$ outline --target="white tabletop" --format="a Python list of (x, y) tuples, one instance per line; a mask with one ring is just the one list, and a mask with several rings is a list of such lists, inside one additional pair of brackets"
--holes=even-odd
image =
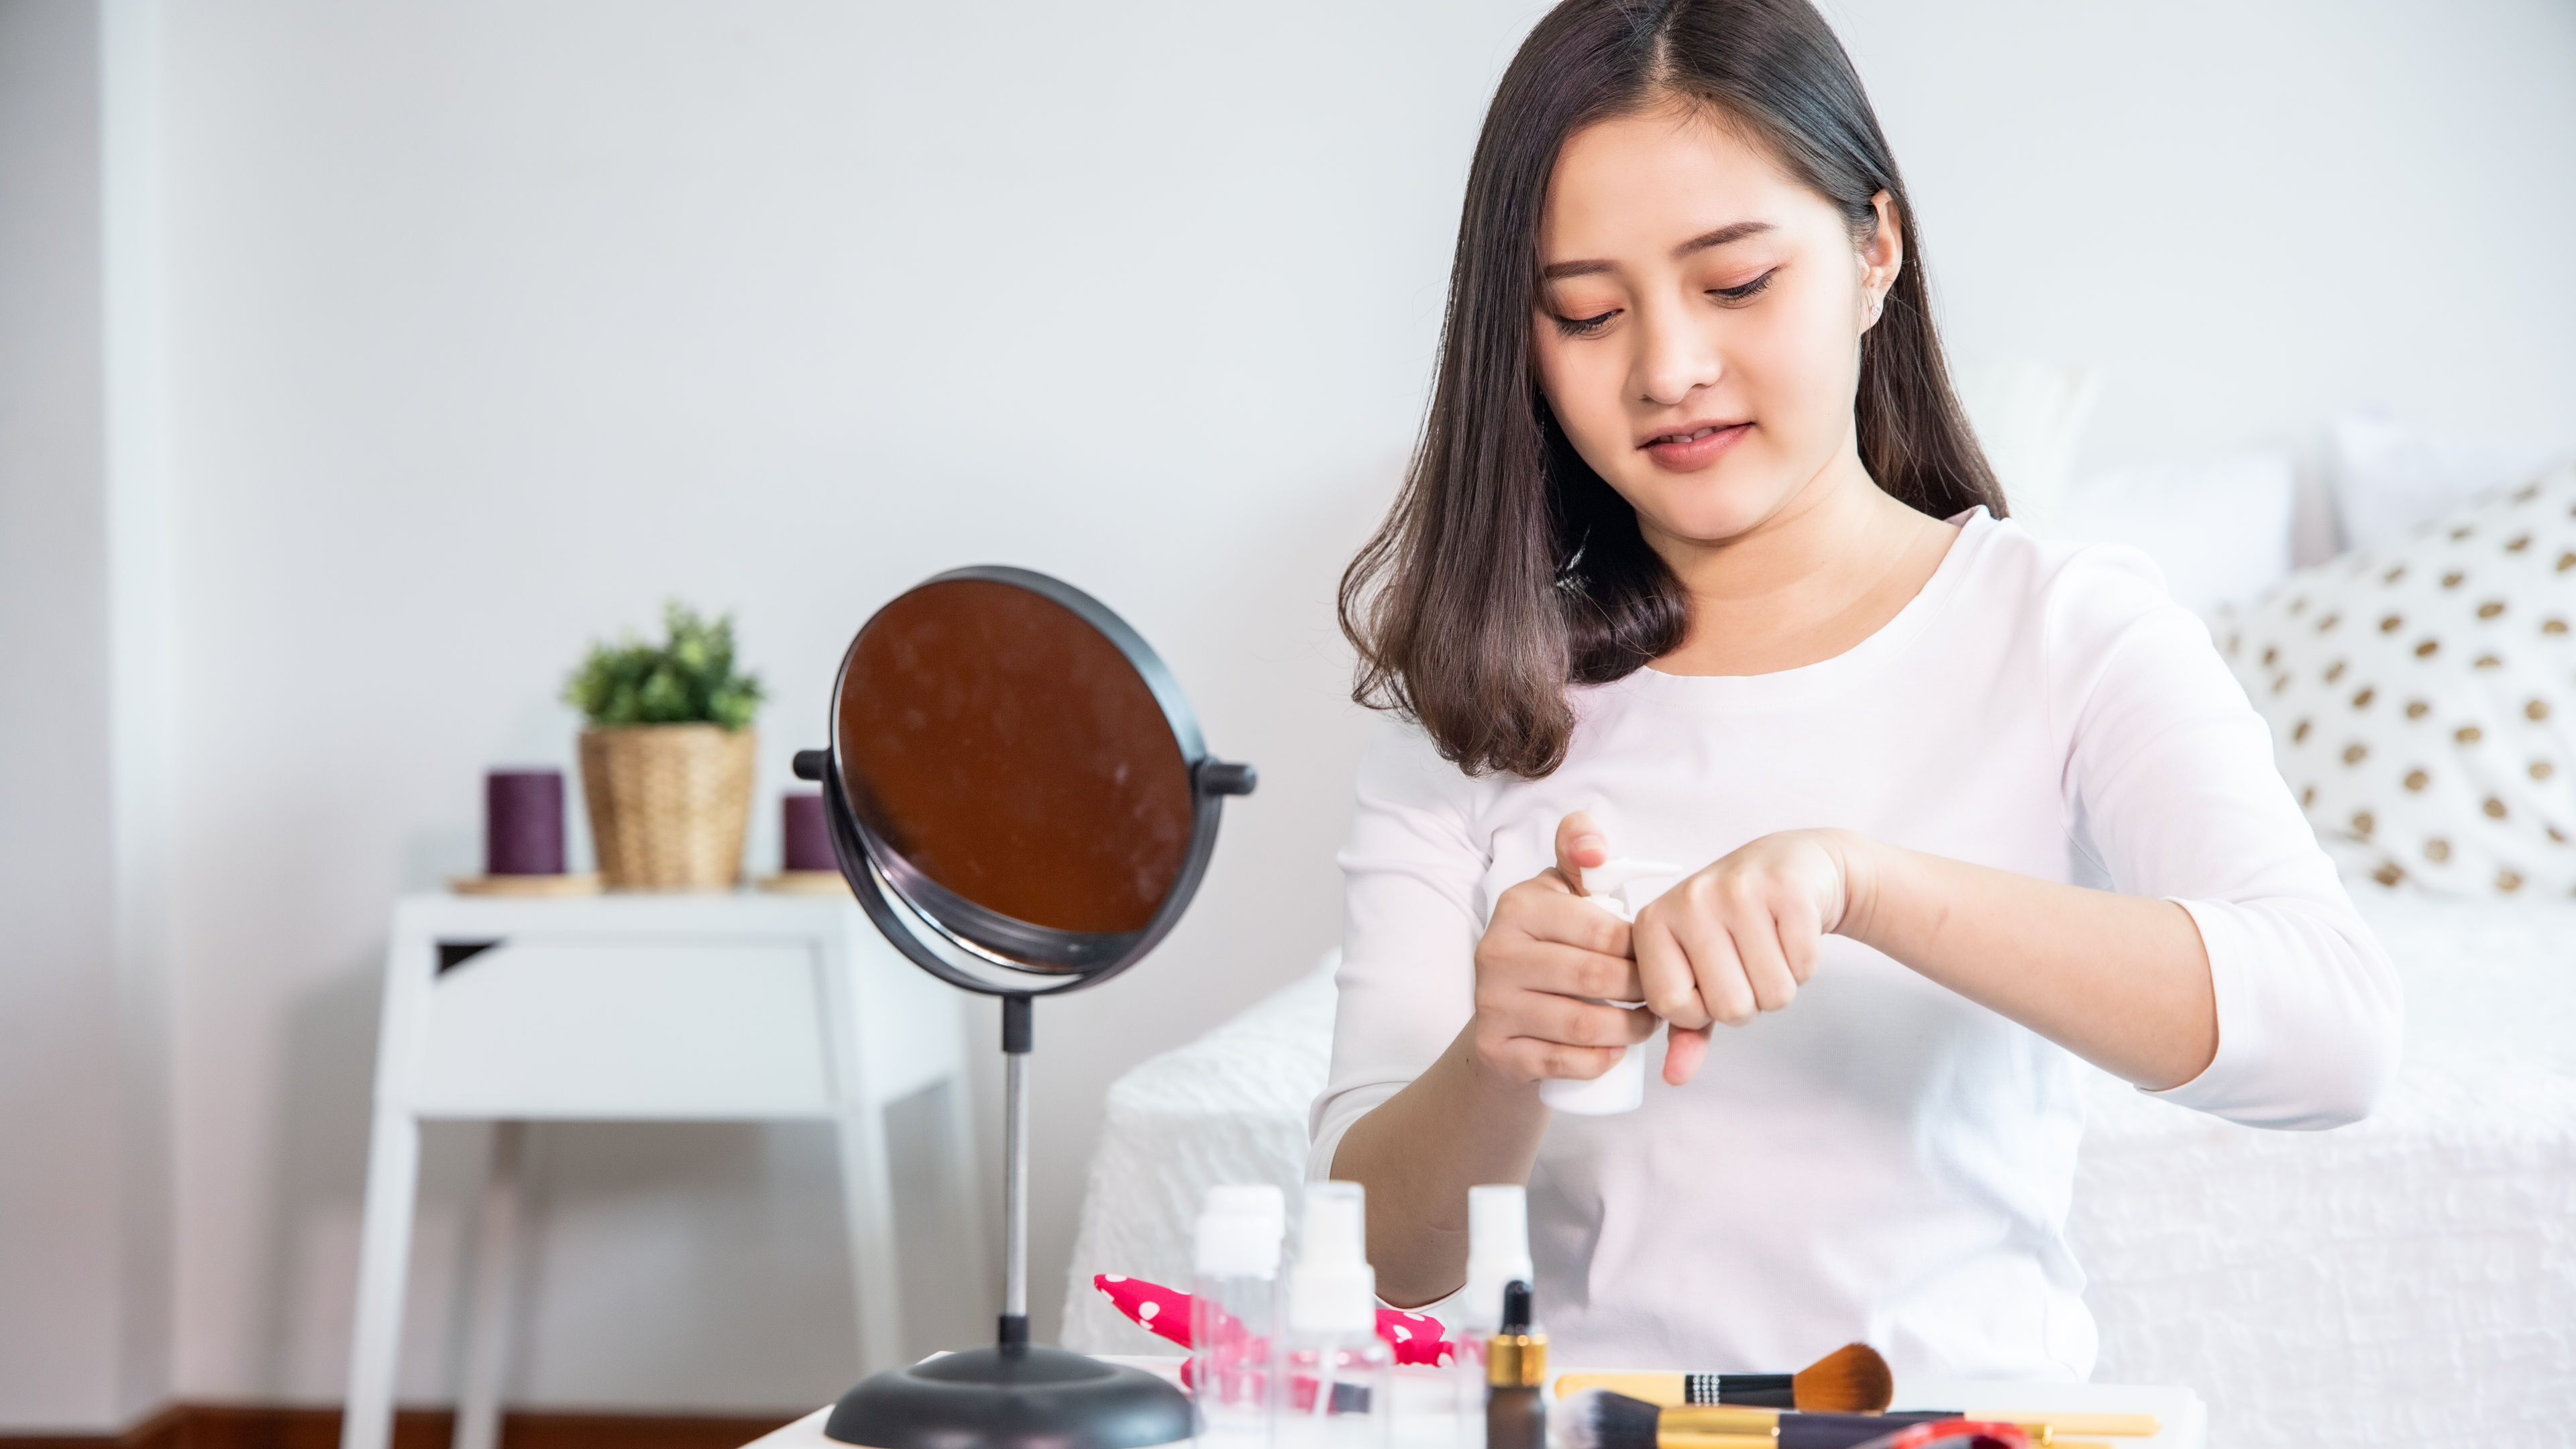
[(1993, 1411), (2010, 1418), (2043, 1417), (2054, 1413), (2152, 1414), (2162, 1422), (2158, 1435), (2101, 1440), (2101, 1436), (2061, 1432), (2065, 1438), (2107, 1442), (2117, 1449), (2206, 1449), (2207, 1408), (2191, 1388), (2095, 1383), (1948, 1380), (1899, 1376), (1893, 1408), (1956, 1408), (1977, 1416)]
[[(2206, 1408), (2189, 1388), (2088, 1383), (2026, 1383), (1899, 1377), (1895, 1406), (1956, 1409), (2018, 1417), (2062, 1413), (2153, 1413), (2162, 1423), (2158, 1435), (2108, 1440), (2114, 1449), (2206, 1449)], [(848, 1449), (822, 1432), (831, 1408), (827, 1406), (754, 1441), (747, 1449)], [(1444, 1415), (1422, 1415), (1423, 1424), (1404, 1424), (1398, 1435), (1400, 1443), (1451, 1444), (1451, 1426)], [(1176, 1381), (1180, 1357), (1101, 1356), (1108, 1361), (1145, 1369)]]

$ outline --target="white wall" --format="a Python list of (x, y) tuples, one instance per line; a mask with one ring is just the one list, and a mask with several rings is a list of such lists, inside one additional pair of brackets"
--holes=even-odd
[[(1215, 748), (1263, 768), (1262, 793), (1235, 806), (1198, 909), (1154, 960), (1096, 995), (1042, 1008), (1035, 1235), (1041, 1332), (1052, 1318), (1100, 1092), (1124, 1064), (1195, 1033), (1313, 960), (1339, 931), (1334, 849), (1359, 730), (1328, 605), (1338, 567), (1382, 505), (1418, 418), (1461, 174), (1483, 95), (1524, 22), (1516, 6), (1305, 9), (603, 5), (177, 6), (167, 35), (171, 360), (183, 785), (178, 840), (181, 1392), (329, 1397), (340, 1389), (374, 985), (389, 897), (473, 867), (483, 766), (568, 757), (573, 723), (552, 696), (586, 639), (651, 620), (668, 592), (739, 613), (746, 649), (777, 691), (763, 725), (768, 797), (792, 748), (819, 742), (824, 690), (846, 637), (881, 600), (940, 567), (997, 559), (1061, 573), (1130, 617), (1188, 682)], [(549, 1242), (520, 1392), (533, 1401), (783, 1406), (819, 1400), (851, 1376), (821, 1139), (791, 1132), (550, 1131)], [(476, 1146), (456, 1133), (436, 1152), (406, 1391), (444, 1393), (456, 1185)], [(772, 808), (762, 808), (755, 868), (776, 859)]]
[(0, 0), (0, 668), (0, 1137), (0, 1424), (75, 1430), (122, 1422), (152, 1407), (168, 1386), (170, 1227), (166, 958), (155, 951), (157, 831), (152, 630), (135, 604), (158, 593), (150, 529), (135, 526), (151, 449), (134, 447), (150, 377), (149, 349), (135, 347), (142, 212), (122, 176), (144, 135), (125, 118), (146, 65), (136, 0)]
[[(209, 0), (167, 12), (160, 83), (175, 762), (176, 1393), (334, 1398), (341, 1386), (378, 963), (389, 897), (474, 867), (481, 768), (568, 758), (572, 722), (552, 694), (586, 639), (649, 620), (669, 592), (732, 611), (777, 694), (763, 724), (766, 801), (792, 748), (813, 742), (836, 651), (873, 605), (936, 568), (991, 559), (1060, 572), (1133, 619), (1188, 683), (1216, 749), (1262, 767), (1263, 792), (1234, 808), (1200, 906), (1157, 958), (1106, 989), (1041, 1011), (1035, 1303), (1048, 1328), (1102, 1089), (1129, 1061), (1186, 1038), (1300, 968), (1338, 934), (1334, 846), (1360, 735), (1328, 606), (1337, 568), (1385, 501), (1419, 416), (1465, 161), (1490, 83), (1538, 7), (1528, 0), (1283, 7), (589, 3), (372, 6)], [(2306, 439), (2332, 407), (2375, 397), (2424, 422), (2576, 437), (2576, 300), (2548, 272), (2549, 244), (2576, 220), (2576, 16), (2536, 0), (2446, 5), (1833, 5), (1908, 170), (1956, 350), (2099, 364), (2111, 382), (2088, 458), (2098, 464)], [(542, 1403), (788, 1407), (836, 1393), (850, 1352), (823, 1143), (793, 1129), (615, 1127), (546, 1133), (541, 1264), (516, 1394)], [(445, 1395), (454, 1218), (477, 1137), (434, 1135), (404, 1391)], [(96, 585), (53, 575), (0, 619), (77, 663), (98, 626), (44, 612)], [(77, 1062), (7, 1078), (10, 1105), (89, 1090)], [(53, 1422), (67, 1411), (0, 1371), (0, 1423)], [(90, 945), (48, 936), (48, 980), (86, 982)], [(62, 1243), (111, 1184), (64, 1178)], [(0, 1333), (44, 1322), (0, 1301)], [(766, 803), (753, 865), (776, 859)]]
[(108, 582), (103, 371), (98, 24), (85, 3), (19, 3), (0, 6), (0, 663), (11, 681), (0, 689), (0, 1072), (0, 1404), (19, 1423), (73, 1426), (115, 1417), (121, 1251), (114, 1208), (120, 1198), (109, 751)]
[(2185, 0), (2152, 6), (1984, 0), (1969, 6), (1825, 0), (1862, 72), (1917, 200), (1954, 353), (2097, 364), (2108, 376), (2084, 458), (2099, 466), (2260, 445), (2310, 445), (2324, 416), (2356, 402), (2378, 402), (2416, 423), (2576, 444), (2576, 297), (2541, 261), (2576, 214), (2576, 12), (2561, 0), (2471, 0), (2432, 6), (2397, 0)]

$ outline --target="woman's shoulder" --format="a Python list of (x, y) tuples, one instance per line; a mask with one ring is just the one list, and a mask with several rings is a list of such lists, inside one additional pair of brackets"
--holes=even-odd
[(1358, 788), (1362, 798), (1375, 804), (1471, 815), (1493, 787), (1493, 777), (1474, 777), (1442, 754), (1437, 744), (1418, 723), (1397, 711), (1382, 711), (1372, 721), (1357, 773)]
[(1975, 544), (1974, 590), (1987, 605), (2043, 622), (2052, 634), (2068, 631), (2089, 635), (2168, 610), (2188, 613), (2174, 603), (2162, 571), (2144, 552), (2128, 545), (2049, 538), (2034, 533), (2017, 520), (1991, 518), (1981, 508), (1963, 519), (1962, 544)]
[(2209, 702), (2244, 704), (2202, 618), (2173, 600), (2161, 570), (2146, 554), (2130, 546), (2039, 537), (2017, 523), (1998, 521), (1991, 529), (1989, 557), (1980, 558), (1996, 610), (2010, 610), (2052, 720), (2070, 730), (2107, 687), (2136, 704), (2143, 681), (2156, 709), (2190, 707)]

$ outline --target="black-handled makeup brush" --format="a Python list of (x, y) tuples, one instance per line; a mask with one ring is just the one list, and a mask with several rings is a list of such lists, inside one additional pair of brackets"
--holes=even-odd
[(1988, 1410), (1924, 1409), (1877, 1414), (1814, 1413), (1732, 1405), (1660, 1406), (1596, 1387), (1560, 1398), (1550, 1419), (1555, 1449), (1849, 1449), (1895, 1430), (1922, 1423), (2010, 1423), (2021, 1429), (2034, 1445), (2068, 1449), (2097, 1441), (2062, 1438), (2058, 1435), (2153, 1436), (2163, 1428), (2156, 1416), (2130, 1413), (2035, 1413)]
[(1883, 1357), (1866, 1344), (1854, 1343), (1840, 1348), (1795, 1374), (1635, 1373), (1567, 1373), (1559, 1376), (1555, 1392), (1560, 1399), (1585, 1389), (1603, 1389), (1659, 1406), (1728, 1404), (1817, 1412), (1876, 1414), (1885, 1410), (1893, 1400), (1893, 1375)]
[(1918, 1422), (1938, 1422), (1959, 1417), (1951, 1410), (1882, 1414), (1835, 1414), (1772, 1410), (1753, 1406), (1659, 1406), (1605, 1389), (1585, 1389), (1560, 1399), (1551, 1416), (1553, 1449), (1752, 1449), (1761, 1445), (1782, 1449), (1846, 1449)]

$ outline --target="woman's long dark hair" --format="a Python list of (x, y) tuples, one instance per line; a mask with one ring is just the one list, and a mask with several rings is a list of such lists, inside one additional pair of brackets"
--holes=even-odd
[(1874, 195), (1891, 196), (1905, 261), (1862, 348), (1855, 416), (1860, 460), (1883, 491), (1927, 514), (1944, 518), (1980, 504), (2002, 516), (2003, 496), (1952, 391), (1937, 340), (1908, 195), (1857, 75), (1830, 28), (1806, 0), (1566, 0), (1537, 24), (1502, 79), (1484, 125), (1467, 184), (1436, 386), (1418, 448), (1391, 513), (1344, 573), (1339, 600), (1342, 628), (1360, 655), (1355, 701), (1415, 717), (1446, 757), (1469, 771), (1545, 776), (1562, 763), (1574, 724), (1566, 687), (1617, 680), (1682, 643), (1688, 606), (1679, 582), (1643, 539), (1633, 509), (1581, 459), (1549, 414), (1531, 367), (1531, 329), (1539, 289), (1537, 239), (1552, 167), (1565, 140), (1584, 126), (1674, 100), (1709, 105), (1768, 148), (1793, 176), (1837, 206), (1857, 238), (1875, 232)]

